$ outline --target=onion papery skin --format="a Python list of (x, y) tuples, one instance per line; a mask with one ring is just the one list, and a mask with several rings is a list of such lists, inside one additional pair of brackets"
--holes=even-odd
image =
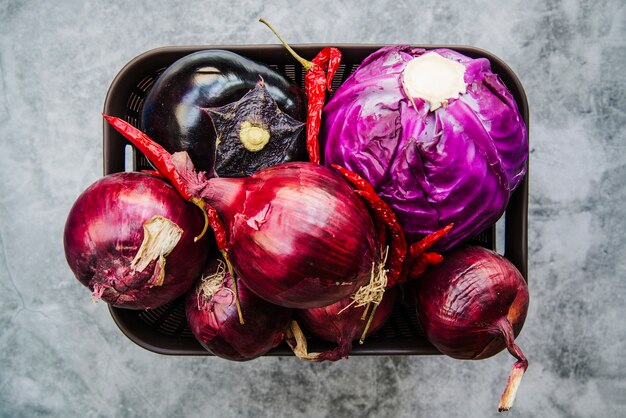
[[(129, 172), (112, 174), (101, 178), (85, 190), (77, 199), (69, 212), (64, 231), (64, 247), (67, 261), (76, 278), (104, 301), (116, 307), (132, 309), (147, 309), (156, 308), (177, 298), (189, 290), (201, 273), (211, 246), (210, 242), (204, 238), (194, 244), (194, 238), (203, 228), (204, 221), (201, 212), (192, 204), (184, 200), (172, 186), (162, 180), (146, 174)], [(144, 224), (155, 216), (162, 216), (177, 224), (184, 231), (180, 239), (169, 255), (165, 257), (165, 275), (162, 285), (155, 285), (153, 275), (155, 271), (156, 261), (152, 261), (143, 271), (136, 271), (130, 266), (144, 239)]]
[(465, 246), (444, 254), (444, 261), (437, 265), (431, 266), (417, 281), (416, 294), (417, 316), (428, 340), (440, 351), (449, 356), (460, 359), (482, 359), (491, 357), (507, 347), (499, 324), (505, 320), (511, 325), (515, 338), (520, 333), (526, 317), (529, 301), (528, 287), (520, 272), (505, 258), (493, 251), (476, 246)]
[[(265, 354), (283, 340), (286, 328), (292, 315), (292, 310), (274, 305), (258, 297), (240, 282), (236, 286), (246, 324), (240, 324), (236, 306), (232, 278), (226, 269), (223, 283), (220, 289), (213, 294), (208, 301), (204, 301), (204, 293), (201, 286), (201, 282), (190, 291), (186, 299), (186, 314), (188, 323), (193, 334), (203, 347), (214, 355), (233, 361), (244, 361), (251, 360)], [(218, 267), (218, 260), (211, 260), (206, 271), (210, 274), (215, 272)]]
[[(382, 199), (391, 206), (403, 227), (408, 243), (413, 243), (451, 223), (455, 225), (454, 229), (433, 246), (434, 251), (446, 251), (474, 237), (495, 223), (503, 214), (513, 191), (523, 178), (527, 168), (528, 148), (527, 128), (510, 91), (491, 70), (489, 61), (484, 58), (474, 59), (448, 49), (426, 50), (403, 45), (382, 48), (365, 59), (354, 73), (340, 86), (324, 108), (320, 136), (325, 165), (338, 164), (367, 179)], [(464, 78), (467, 91), (431, 112), (427, 101), (409, 97), (404, 88), (403, 72), (410, 61), (428, 53), (436, 53), (465, 67)]]
[(361, 286), (369, 281), (373, 265), (380, 261), (380, 254), (377, 248), (375, 228), (367, 206), (342, 177), (331, 169), (310, 163), (283, 163), (263, 169), (249, 177), (240, 179), (222, 178), (210, 179), (201, 194), (223, 217), (229, 236), (229, 256), (238, 276), (245, 285), (259, 296), (277, 305), (303, 309), (329, 305), (353, 293)]
[[(349, 357), (353, 341), (359, 340), (363, 335), (374, 305), (372, 304), (364, 317), (365, 306), (357, 307), (351, 297), (346, 297), (335, 303), (325, 307), (300, 310), (295, 310), (295, 316), (299, 323), (309, 333), (318, 338), (338, 344), (338, 347), (319, 354), (315, 361), (321, 361), (325, 360), (334, 361)], [(382, 328), (391, 315), (399, 292), (397, 286), (386, 289), (382, 299), (375, 311), (374, 316), (367, 330), (366, 336), (370, 336)]]

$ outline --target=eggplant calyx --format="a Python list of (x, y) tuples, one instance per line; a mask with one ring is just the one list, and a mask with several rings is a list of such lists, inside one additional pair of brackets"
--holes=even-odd
[(305, 145), (304, 132), (305, 124), (282, 112), (262, 80), (239, 100), (218, 108), (203, 108), (204, 112), (210, 117), (216, 132), (216, 147), (214, 167), (216, 173), (220, 173), (220, 177), (247, 177), (262, 168), (278, 164), (290, 160), (295, 151)]

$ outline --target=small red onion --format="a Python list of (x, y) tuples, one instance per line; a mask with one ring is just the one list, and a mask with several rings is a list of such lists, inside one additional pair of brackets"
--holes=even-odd
[(216, 356), (231, 360), (242, 361), (254, 359), (266, 353), (282, 341), (291, 316), (291, 309), (280, 307), (269, 303), (257, 296), (240, 283), (237, 284), (238, 294), (245, 319), (245, 325), (240, 323), (235, 301), (234, 284), (225, 262), (220, 259), (215, 259), (210, 261), (202, 279), (188, 295), (186, 301), (186, 313), (188, 322), (193, 334), (203, 347)]
[(511, 355), (518, 359), (511, 372), (508, 383), (499, 405), (499, 411), (511, 409), (518, 385), (528, 365), (527, 359), (514, 341), (521, 330), (526, 317), (529, 300), (528, 286), (521, 274), (510, 261), (495, 252), (476, 246), (467, 246), (445, 253), (443, 263), (431, 267), (418, 279), (416, 289), (416, 301), (418, 318), (428, 340), (440, 351), (449, 356), (460, 359), (482, 359), (490, 357), (507, 348)]
[(363, 341), (365, 337), (373, 334), (379, 330), (391, 316), (398, 294), (398, 287), (392, 287), (386, 290), (379, 305), (373, 304), (360, 306), (356, 306), (355, 301), (352, 297), (347, 297), (329, 306), (296, 311), (295, 314), (298, 322), (311, 334), (326, 341), (337, 343), (339, 347), (320, 353), (307, 353), (307, 348), (302, 346), (307, 341), (296, 338), (299, 330), (293, 328), (299, 326), (292, 322), (292, 330), (293, 337), (289, 342), (296, 355), (305, 360), (320, 361), (328, 360), (335, 361), (349, 357), (353, 341), (359, 340)]
[(69, 212), (64, 231), (64, 245), (67, 262), (78, 280), (92, 290), (95, 299), (101, 299), (117, 307), (133, 309), (146, 309), (155, 308), (171, 301), (187, 292), (201, 273), (209, 250), (209, 242), (206, 238), (194, 243), (194, 236), (203, 229), (203, 217), (194, 205), (184, 200), (173, 187), (159, 179), (142, 173), (115, 173), (99, 179), (80, 195)]

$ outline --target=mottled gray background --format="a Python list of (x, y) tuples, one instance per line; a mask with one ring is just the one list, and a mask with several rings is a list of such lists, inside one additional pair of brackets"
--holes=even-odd
[(87, 291), (75, 281), (64, 260), (61, 235), (68, 209), (81, 191), (102, 175), (102, 106), (109, 83), (125, 63), (142, 52), (162, 45), (276, 43), (271, 33), (255, 20), (261, 15), (273, 22), (290, 42), (454, 43), (483, 47), (504, 59), (519, 76), (527, 92), (531, 110), (531, 175), (529, 244), (531, 305), (527, 322), (518, 342), (531, 362), (510, 416), (626, 416), (625, 306), (626, 284), (626, 105), (625, 3), (621, 1), (424, 1), (326, 2), (184, 1), (106, 1), (60, 0), (47, 2), (0, 0), (0, 351), (0, 415), (9, 417), (184, 416), (409, 416), (476, 417), (495, 416), (497, 403), (513, 360), (507, 353), (479, 362), (464, 362), (441, 357), (356, 358), (333, 364), (309, 364), (290, 358), (265, 358), (242, 365), (213, 358), (178, 358), (155, 355), (132, 344), (118, 331), (103, 303), (92, 305)]

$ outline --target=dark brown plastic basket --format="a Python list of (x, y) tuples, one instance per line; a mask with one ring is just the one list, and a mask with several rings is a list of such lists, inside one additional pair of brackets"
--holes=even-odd
[[(204, 49), (216, 48), (229, 50), (266, 64), (284, 73), (302, 86), (304, 79), (304, 73), (300, 65), (279, 45), (205, 46), (164, 47), (152, 50), (140, 55), (128, 63), (117, 75), (110, 86), (104, 105), (104, 113), (122, 118), (137, 126), (144, 98), (156, 79), (165, 68), (184, 55)], [(136, 311), (110, 307), (110, 312), (116, 324), (128, 338), (143, 348), (157, 353), (171, 355), (210, 355), (194, 338), (186, 322), (183, 297), (155, 310)], [(419, 355), (440, 353), (423, 337), (413, 308), (408, 301), (397, 305), (388, 323), (377, 333), (367, 338), (363, 345), (355, 344), (351, 355)], [(504, 216), (504, 254), (520, 271), (527, 279), (527, 228), (528, 176), (527, 174), (512, 196)], [(147, 160), (105, 122), (104, 124), (104, 174), (125, 171), (151, 168)], [(467, 46), (433, 45), (414, 45), (428, 49), (443, 47), (453, 49), (471, 57), (484, 57), (490, 60), (492, 67), (511, 91), (528, 126), (528, 105), (524, 91), (517, 77), (503, 61), (487, 51)], [(342, 63), (333, 80), (333, 91), (356, 69), (363, 59), (383, 45), (372, 44), (346, 44), (336, 45), (343, 53)], [(496, 230), (495, 225), (473, 239), (473, 243), (495, 250)], [(312, 57), (326, 45), (308, 44), (293, 47), (303, 57)], [(321, 351), (331, 347), (328, 343), (311, 338), (309, 342), (309, 351)], [(288, 347), (283, 343), (267, 355), (293, 355)]]

